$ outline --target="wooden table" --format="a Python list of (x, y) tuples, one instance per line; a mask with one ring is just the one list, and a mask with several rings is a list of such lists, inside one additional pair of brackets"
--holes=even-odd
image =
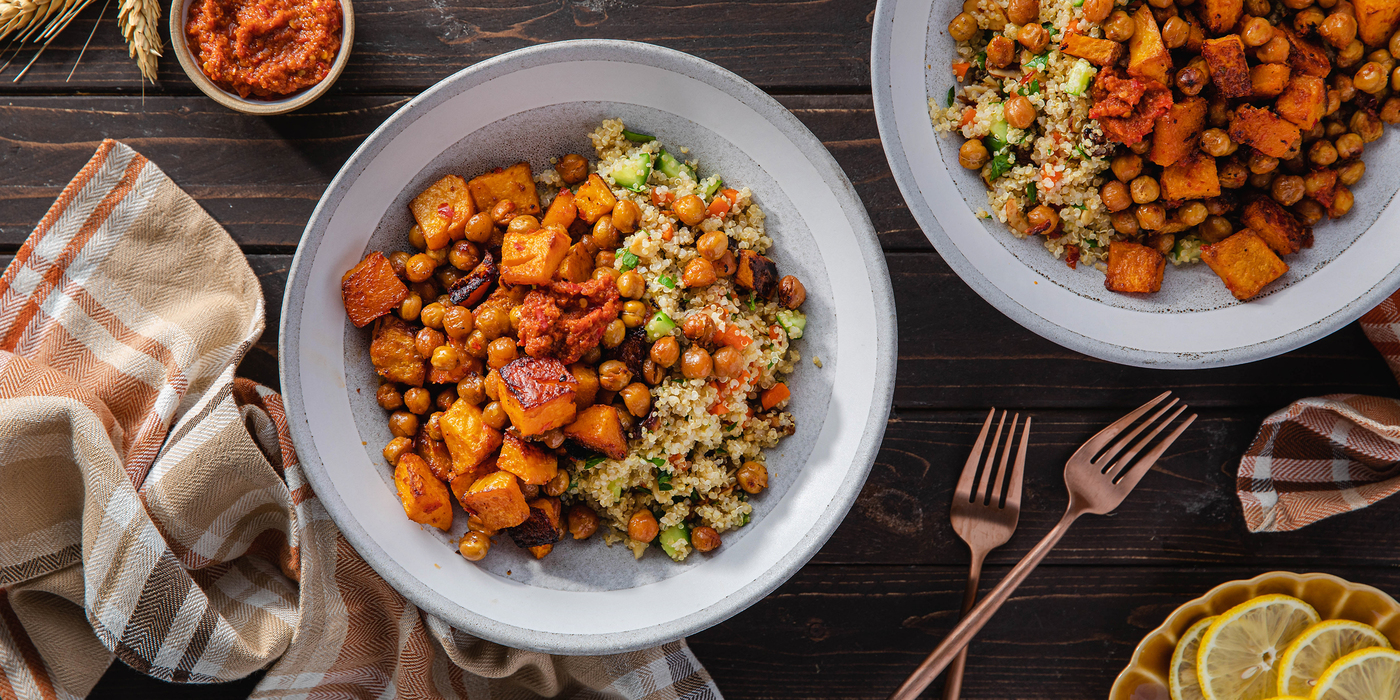
[[(141, 86), (108, 10), (71, 82), (64, 80), (102, 5), (94, 2), (16, 84), (14, 64), (0, 74), (0, 262), (4, 264), (103, 137), (120, 139), (150, 158), (205, 207), (243, 247), (266, 292), (269, 328), (240, 370), (276, 387), (277, 329), (286, 271), (306, 220), (328, 181), (366, 135), (413, 95), (462, 67), (509, 50), (554, 40), (599, 37), (652, 41), (715, 61), (771, 92), (823, 141), (855, 184), (879, 233), (897, 298), (900, 355), (894, 405), (879, 458), (857, 503), (832, 540), (793, 579), (746, 612), (689, 640), (728, 698), (885, 697), (955, 623), (968, 556), (947, 522), (951, 487), (988, 405), (1027, 411), (1036, 418), (1020, 530), (989, 562), (984, 580), (994, 582), (1050, 527), (1066, 503), (1060, 468), (1072, 449), (1108, 421), (1165, 388), (1178, 390), (1202, 417), (1115, 515), (1082, 520), (972, 645), (964, 698), (1103, 697), (1140, 637), (1176, 606), (1221, 582), (1276, 569), (1330, 572), (1400, 594), (1400, 570), (1394, 569), (1400, 498), (1287, 535), (1249, 535), (1233, 490), (1236, 463), (1265, 415), (1300, 397), (1338, 392), (1396, 395), (1396, 381), (1356, 325), (1287, 355), (1241, 367), (1192, 371), (1158, 371), (1111, 365), (1068, 351), (1015, 325), (972, 292), (931, 248), (902, 202), (881, 150), (872, 109), (868, 59), (874, 0), (761, 0), (691, 4), (662, 0), (564, 0), (471, 4), (455, 0), (359, 0), (356, 48), (346, 72), (328, 96), (298, 114), (265, 119), (236, 115), (198, 94), (170, 55), (162, 60), (159, 86)], [(210, 688), (163, 685), (116, 664), (93, 694), (100, 697), (243, 697), (257, 679)]]

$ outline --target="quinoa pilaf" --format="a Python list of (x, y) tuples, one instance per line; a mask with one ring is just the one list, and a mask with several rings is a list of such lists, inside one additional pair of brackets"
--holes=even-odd
[(599, 531), (607, 544), (624, 543), (638, 559), (653, 542), (675, 561), (721, 546), (723, 534), (750, 522), (753, 498), (769, 485), (764, 451), (795, 431), (785, 377), (802, 357), (792, 344), (806, 329), (804, 285), (764, 255), (772, 244), (750, 190), (727, 188), (717, 173), (700, 177), (697, 163), (610, 118), (590, 134), (597, 160), (570, 153), (537, 174), (524, 162), (471, 179), (448, 175), (415, 197), (409, 206), (416, 222), (407, 237), (415, 252), (371, 253), (341, 280), (347, 312), (357, 326), (373, 325), (370, 356), (382, 381), (377, 396), (395, 437), (384, 449), (408, 518), (447, 531), (452, 527), (454, 497), (467, 514), (468, 530), (458, 544), (464, 558), (483, 559), (500, 533), (542, 559), (566, 533), (583, 540)]
[(1400, 123), (1400, 73), (1394, 56), (1400, 51), (1400, 10), (1359, 12), (1349, 0), (967, 0), (947, 28), (957, 47), (950, 64), (958, 85), (930, 101), (930, 115), (938, 133), (962, 135), (959, 164), (980, 174), (988, 189), (988, 210), (977, 211), (982, 218), (997, 217), (1017, 238), (1040, 235), (1047, 250), (1074, 269), (1080, 262), (1105, 272), (1105, 287), (1119, 293), (1159, 292), (1167, 260), (1177, 265), (1205, 262), (1237, 299), (1249, 300), (1289, 270), (1282, 258), (1312, 245), (1312, 225), (1348, 214), (1354, 201), (1350, 189), (1364, 174), (1363, 146), (1381, 137), (1384, 123)]

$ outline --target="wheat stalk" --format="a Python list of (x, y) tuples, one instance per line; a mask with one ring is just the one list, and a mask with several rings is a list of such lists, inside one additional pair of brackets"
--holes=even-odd
[[(35, 61), (45, 48), (92, 0), (0, 0), (0, 40), (13, 36), (11, 41), (23, 45), (30, 42), (44, 42), (29, 65)], [(144, 78), (155, 82), (157, 59), (161, 54), (162, 47), (158, 25), (161, 12), (159, 0), (120, 0), (119, 25), (128, 44), (130, 56), (134, 57)], [(22, 71), (15, 81), (24, 75)]]
[(158, 24), (161, 13), (159, 0), (120, 0), (118, 23), (128, 44), (129, 55), (135, 58), (142, 75), (153, 83), (156, 79), (157, 58), (161, 55), (162, 45)]

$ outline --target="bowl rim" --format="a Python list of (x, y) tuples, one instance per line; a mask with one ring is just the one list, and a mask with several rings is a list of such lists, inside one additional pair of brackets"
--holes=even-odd
[(1109, 693), (1110, 698), (1120, 697), (1127, 690), (1121, 685), (1127, 682), (1130, 673), (1141, 667), (1142, 657), (1149, 643), (1169, 631), (1182, 616), (1207, 603), (1227, 588), (1239, 586), (1258, 586), (1269, 580), (1284, 580), (1301, 583), (1313, 580), (1322, 580), (1330, 582), (1350, 591), (1362, 590), (1373, 593), (1390, 602), (1395, 609), (1400, 610), (1400, 602), (1384, 591), (1371, 585), (1352, 582), (1332, 574), (1321, 572), (1300, 573), (1284, 571), (1271, 571), (1246, 579), (1236, 579), (1220, 583), (1201, 595), (1177, 607), (1156, 627), (1144, 635), (1136, 646), (1128, 662), (1115, 678)]
[(248, 99), (224, 89), (212, 81), (195, 62), (193, 51), (186, 40), (184, 30), (189, 7), (196, 0), (177, 0), (170, 13), (169, 24), (172, 49), (185, 73), (202, 93), (221, 105), (237, 112), (262, 116), (280, 115), (302, 108), (325, 94), (345, 69), (354, 43), (354, 13), (352, 0), (337, 0), (342, 8), (342, 39), (338, 53), (326, 77), (316, 84), (290, 96), (275, 100)]
[(826, 543), (854, 504), (874, 464), (886, 428), (894, 390), (897, 355), (897, 331), (893, 292), (884, 255), (867, 211), (845, 173), (815, 135), (774, 98), (737, 75), (713, 63), (676, 50), (636, 41), (581, 39), (523, 48), (482, 61), (439, 81), (399, 109), (365, 139), (333, 179), (312, 214), (289, 270), (278, 343), (283, 350), (279, 371), (293, 444), (314, 445), (304, 413), (303, 389), (295, 379), (300, 342), (294, 326), (301, 319), (299, 286), (294, 283), (304, 262), (309, 269), (314, 252), (326, 233), (313, 231), (313, 224), (329, 214), (327, 196), (364, 168), (361, 159), (378, 153), (381, 137), (394, 135), (396, 126), (420, 105), (453, 88), (453, 82), (506, 69), (514, 62), (557, 63), (570, 60), (552, 55), (578, 50), (607, 54), (605, 60), (636, 63), (694, 76), (713, 76), (716, 85), (766, 118), (788, 136), (833, 187), (833, 192), (856, 233), (854, 243), (861, 252), (870, 283), (876, 319), (875, 381), (870, 413), (860, 430), (851, 471), (806, 535), (769, 567), (738, 591), (685, 617), (634, 630), (597, 634), (571, 634), (533, 630), (502, 623), (465, 609), (429, 587), (385, 555), (363, 527), (346, 508), (318, 456), (301, 459), (312, 488), (346, 538), (382, 578), (412, 602), (456, 628), (511, 647), (568, 655), (620, 653), (660, 645), (718, 624), (760, 600), (790, 578)]
[[(1194, 369), (1231, 366), (1274, 357), (1323, 338), (1355, 320), (1391, 295), (1400, 285), (1400, 263), (1362, 294), (1313, 322), (1267, 340), (1220, 349), (1184, 352), (1155, 350), (1108, 342), (1044, 318), (987, 278), (944, 231), (928, 201), (923, 197), (897, 128), (892, 79), (892, 63), (896, 8), (901, 3), (931, 6), (940, 0), (878, 0), (872, 33), (871, 72), (874, 110), (881, 142), (896, 183), (910, 211), (926, 237), (956, 274), (984, 300), (1026, 329), (1064, 347), (1102, 360), (1133, 366), (1163, 369)], [(917, 57), (901, 56), (900, 60), (914, 60), (924, 65), (923, 53)], [(1150, 345), (1152, 338), (1143, 336), (1139, 345)], [(1377, 229), (1379, 221), (1368, 228), (1362, 237)]]

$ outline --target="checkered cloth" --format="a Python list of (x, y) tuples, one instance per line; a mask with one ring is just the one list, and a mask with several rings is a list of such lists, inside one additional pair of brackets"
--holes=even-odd
[(380, 579), (345, 541), (306, 482), (292, 447), (279, 394), (233, 375), (235, 366), (264, 329), (264, 303), (258, 281), (230, 237), (155, 166), (122, 144), (107, 140), (57, 200), (0, 278), (0, 563), (0, 699), (50, 700), (86, 695), (114, 658), (159, 679), (196, 683), (228, 681), (268, 668), (254, 698), (388, 697), (513, 698), (572, 696), (594, 698), (720, 698), (714, 684), (682, 640), (640, 652), (602, 657), (560, 657), (506, 648), (466, 634), (417, 609)]
[[(1287, 532), (1334, 515), (1360, 509), (1400, 491), (1400, 400), (1356, 395), (1331, 395), (1301, 400), (1266, 418), (1255, 440), (1240, 462), (1236, 486), (1250, 532)], [(1392, 370), (1400, 378), (1400, 291), (1361, 317), (1360, 324), (1370, 340), (1385, 357)]]

